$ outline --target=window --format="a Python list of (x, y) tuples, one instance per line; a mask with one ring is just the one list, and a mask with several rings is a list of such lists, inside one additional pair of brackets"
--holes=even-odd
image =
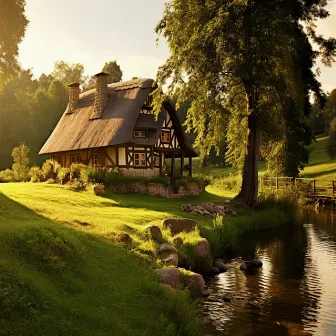
[(99, 158), (98, 153), (93, 153), (93, 160), (92, 158), (93, 162), (93, 166), (98, 166), (99, 164)]
[(162, 131), (161, 134), (161, 142), (164, 143), (170, 143), (170, 131)]
[(137, 138), (146, 138), (146, 131), (142, 130), (143, 131), (136, 130), (138, 131), (134, 131), (134, 137)]
[(146, 167), (146, 157), (145, 153), (134, 153), (134, 166), (137, 167)]
[(81, 163), (81, 156), (79, 155), (72, 155), (71, 158), (71, 163)]

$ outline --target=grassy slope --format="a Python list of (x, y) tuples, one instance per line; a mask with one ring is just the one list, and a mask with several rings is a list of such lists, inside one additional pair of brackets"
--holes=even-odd
[(301, 173), (301, 177), (312, 178), (318, 179), (317, 180), (318, 185), (330, 185), (331, 180), (336, 180), (336, 160), (331, 161), (326, 151), (327, 141), (328, 137), (319, 137), (316, 142), (311, 145), (311, 150), (309, 164), (305, 167)]
[[(108, 198), (95, 197), (91, 192), (74, 192), (57, 185), (22, 183), (0, 185), (0, 240), (1, 244), (0, 267), (0, 315), (2, 328), (0, 335), (45, 335), (47, 330), (50, 335), (66, 334), (95, 335), (194, 335), (192, 329), (196, 327), (181, 306), (181, 301), (185, 302), (184, 298), (166, 299), (144, 258), (138, 259), (134, 253), (129, 253), (114, 244), (111, 239), (116, 233), (128, 231), (134, 237), (136, 250), (142, 254), (155, 248), (152, 244), (144, 242), (142, 228), (149, 223), (159, 223), (164, 217), (180, 215), (179, 205), (186, 201), (164, 199), (147, 196), (131, 195), (112, 195)], [(219, 199), (215, 196), (206, 195), (205, 199)], [(171, 239), (166, 231), (166, 239)], [(173, 329), (178, 325), (181, 330)]]

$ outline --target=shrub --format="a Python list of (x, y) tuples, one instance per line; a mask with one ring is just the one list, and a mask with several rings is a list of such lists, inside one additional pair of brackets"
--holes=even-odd
[(58, 170), (57, 177), (58, 181), (62, 184), (66, 183), (70, 181), (70, 169), (68, 168), (61, 168)]
[(44, 175), (42, 169), (39, 168), (41, 167), (35, 166), (34, 166), (30, 168), (29, 173), (30, 181), (33, 182), (40, 182), (44, 180)]
[(330, 158), (330, 159), (334, 159), (336, 156), (336, 117), (334, 118), (333, 118), (330, 124), (329, 133), (329, 137), (327, 141), (327, 152)]
[(15, 147), (12, 151), (12, 155), (14, 163), (13, 162), (12, 169), (14, 173), (15, 180), (20, 181), (27, 181), (29, 177), (29, 148), (23, 143), (19, 145), (21, 146)]
[(42, 169), (45, 180), (46, 179), (54, 178), (55, 176), (53, 161), (51, 160), (46, 160), (44, 164), (42, 165)]
[(70, 165), (70, 181), (74, 181), (76, 178), (76, 180), (80, 179), (81, 174), (81, 170), (82, 171), (88, 168), (89, 167), (82, 164), (74, 163)]
[(7, 169), (3, 171), (0, 171), (0, 183), (16, 182), (14, 181), (16, 181), (14, 177), (14, 172), (12, 170), (8, 169)]

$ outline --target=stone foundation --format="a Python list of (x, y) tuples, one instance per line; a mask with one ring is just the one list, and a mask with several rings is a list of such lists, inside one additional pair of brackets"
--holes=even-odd
[(159, 168), (147, 169), (125, 168), (119, 168), (119, 171), (121, 175), (128, 176), (138, 176), (150, 178), (150, 177), (157, 176), (161, 173), (160, 172)]
[(159, 183), (152, 183), (136, 182), (134, 183), (121, 183), (114, 185), (109, 188), (112, 192), (119, 193), (136, 193), (147, 194), (155, 196), (159, 196), (169, 198), (178, 198), (192, 196), (197, 196), (205, 190), (195, 182), (190, 183), (186, 186), (179, 186), (177, 193), (172, 187), (168, 187), (163, 184)]

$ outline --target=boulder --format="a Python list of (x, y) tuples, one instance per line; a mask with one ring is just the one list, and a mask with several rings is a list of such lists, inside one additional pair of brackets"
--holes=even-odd
[(170, 228), (172, 234), (177, 234), (183, 232), (190, 232), (194, 230), (197, 226), (197, 222), (193, 220), (189, 219), (165, 219), (162, 224), (164, 228)]
[(247, 266), (245, 262), (243, 262), (242, 264), (241, 262), (240, 269), (240, 270), (245, 271), (247, 270)]
[(205, 209), (201, 206), (199, 205), (194, 207), (196, 208), (194, 209), (201, 210), (201, 211)]
[(205, 284), (205, 282), (203, 276), (199, 274), (192, 272), (188, 272), (188, 274), (183, 276), (183, 278), (184, 286), (188, 288), (192, 297), (202, 297), (204, 292)]
[(219, 271), (223, 272), (227, 271), (229, 267), (227, 267), (229, 266), (225, 264), (220, 261), (216, 260), (214, 263), (214, 267), (216, 267), (220, 270)]
[(262, 267), (263, 263), (262, 261), (256, 258), (254, 259), (252, 259), (249, 263), (251, 266), (256, 267)]
[(171, 286), (167, 284), (161, 283), (160, 285), (164, 292), (170, 296), (171, 296), (175, 295), (176, 291), (176, 289)]
[(95, 185), (93, 186), (93, 190), (96, 196), (104, 196), (105, 192), (104, 187), (105, 189), (105, 186), (101, 184), (97, 184), (99, 185)]
[(177, 289), (181, 284), (181, 282), (180, 271), (176, 269), (172, 268), (163, 268), (155, 270), (155, 273), (158, 274), (161, 283), (164, 284), (171, 286), (173, 288)]
[(145, 227), (145, 230), (149, 237), (154, 240), (159, 242), (162, 241), (162, 233), (159, 227), (157, 227), (159, 226), (149, 225)]
[(202, 239), (198, 241), (195, 247), (194, 252), (194, 256), (198, 258), (206, 258), (210, 253), (209, 247), (209, 243), (206, 238), (202, 238)]
[(180, 237), (176, 237), (173, 239), (173, 243), (176, 248), (179, 249), (182, 247), (183, 243), (183, 239)]
[(210, 272), (215, 275), (218, 275), (220, 272), (220, 270), (216, 267), (211, 267)]
[(214, 207), (215, 206), (211, 206), (207, 204), (206, 204), (202, 206), (204, 207), (203, 208), (210, 213), (215, 213), (216, 211)]
[(192, 215), (197, 215), (195, 216), (199, 215), (199, 214), (198, 210), (193, 210), (190, 212)]
[(164, 261), (167, 266), (173, 266), (177, 267), (179, 262), (178, 254), (176, 253), (173, 253), (163, 256), (162, 260)]
[(118, 235), (117, 240), (119, 242), (125, 246), (126, 247), (130, 248), (132, 244), (132, 238), (128, 235), (130, 234), (124, 233), (122, 233)]
[(164, 244), (160, 244), (158, 248), (158, 254), (162, 254), (167, 252), (176, 253), (177, 253), (177, 249), (173, 246), (167, 243), (162, 243)]

